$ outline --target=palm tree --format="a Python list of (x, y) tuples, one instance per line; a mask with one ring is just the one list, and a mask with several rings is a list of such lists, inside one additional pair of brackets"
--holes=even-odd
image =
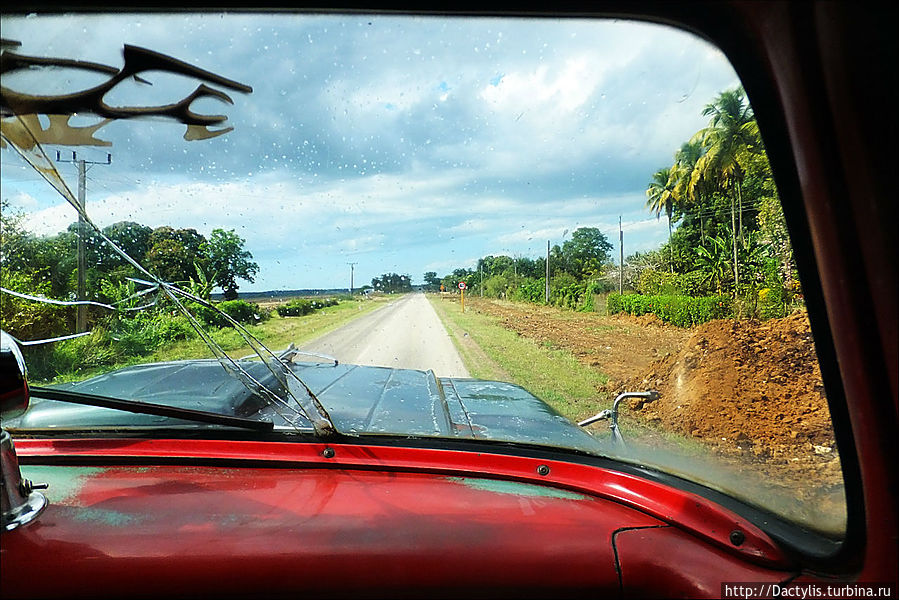
[(705, 237), (703, 229), (703, 208), (702, 203), (704, 192), (703, 185), (691, 185), (694, 170), (698, 161), (704, 154), (706, 150), (699, 141), (690, 141), (684, 143), (675, 154), (675, 162), (670, 171), (670, 177), (674, 182), (673, 193), (676, 205), (682, 208), (692, 205), (695, 209), (700, 222), (700, 233), (701, 243), (705, 243)]
[(744, 89), (740, 86), (734, 89), (722, 92), (716, 100), (704, 108), (702, 115), (710, 117), (709, 126), (697, 133), (691, 141), (700, 143), (708, 150), (698, 160), (691, 176), (691, 186), (694, 190), (701, 180), (714, 181), (730, 195), (733, 238), (733, 251), (734, 289), (736, 294), (739, 277), (737, 246), (737, 235), (742, 236), (742, 184), (745, 174), (744, 164), (748, 153), (758, 152), (761, 147), (758, 129), (751, 106), (746, 102)]
[(673, 261), (671, 243), (672, 228), (671, 221), (674, 208), (675, 198), (675, 181), (672, 177), (672, 171), (668, 168), (662, 168), (653, 174), (653, 178), (646, 191), (647, 199), (647, 206), (651, 211), (655, 212), (658, 220), (663, 210), (666, 214), (668, 219), (668, 229), (669, 263), (671, 272), (673, 272)]

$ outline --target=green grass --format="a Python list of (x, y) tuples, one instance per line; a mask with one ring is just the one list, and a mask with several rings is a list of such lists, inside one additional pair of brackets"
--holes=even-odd
[[(494, 318), (469, 309), (463, 314), (458, 303), (444, 301), (429, 294), (429, 300), (459, 349), (464, 363), (473, 377), (484, 379), (503, 379), (521, 386), (569, 418), (576, 419), (597, 407), (607, 405), (607, 400), (601, 389), (608, 379), (604, 374), (583, 365), (568, 351), (546, 347), (505, 328)], [(490, 360), (485, 364), (476, 359), (481, 353)], [(507, 375), (497, 378), (497, 373)], [(478, 349), (471, 348), (471, 341)]]
[[(334, 330), (350, 321), (374, 310), (393, 298), (384, 297), (370, 300), (345, 301), (336, 306), (328, 307), (301, 317), (280, 317), (274, 312), (270, 319), (257, 325), (244, 326), (250, 333), (273, 351), (285, 349), (291, 342), (298, 346), (309, 340)], [(58, 370), (50, 379), (35, 379), (35, 383), (63, 383), (82, 380), (129, 365), (187, 359), (212, 358), (214, 354), (198, 336), (190, 339), (177, 341), (162, 347), (148, 355), (136, 356), (94, 367), (84, 367), (82, 363), (71, 369)], [(239, 358), (254, 353), (235, 329), (228, 327), (220, 329), (206, 328), (214, 341), (222, 347), (229, 356)], [(93, 353), (101, 353), (110, 351), (109, 346), (95, 347)]]
[[(463, 315), (458, 303), (444, 301), (429, 295), (431, 302), (461, 354), (463, 361), (474, 378), (509, 381), (523, 387), (573, 421), (581, 420), (611, 406), (613, 399), (602, 387), (609, 379), (597, 369), (583, 365), (567, 350), (557, 348), (548, 342), (539, 343), (504, 328), (498, 320), (469, 308)], [(628, 402), (623, 402), (619, 414), (619, 427), (625, 439), (643, 446), (690, 456), (707, 454), (708, 450), (703, 444), (684, 435), (642, 422), (633, 415)], [(602, 421), (588, 429), (602, 439), (608, 435), (608, 421)]]
[[(336, 306), (324, 308), (308, 315), (297, 317), (280, 317), (274, 310), (270, 319), (258, 325), (245, 326), (248, 332), (273, 351), (285, 349), (291, 342), (298, 346), (307, 341), (329, 332), (383, 305), (386, 299), (342, 302)], [(212, 353), (201, 339), (192, 339), (178, 342), (159, 350), (139, 362), (152, 362), (211, 357)], [(221, 346), (230, 357), (238, 358), (254, 353), (237, 331), (231, 327), (212, 331), (212, 339)]]

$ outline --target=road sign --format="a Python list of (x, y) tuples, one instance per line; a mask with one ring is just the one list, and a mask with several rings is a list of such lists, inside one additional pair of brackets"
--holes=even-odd
[(462, 282), (459, 282), (458, 286), (460, 290), (464, 290), (467, 289), (467, 286), (465, 282), (464, 281), (460, 281)]

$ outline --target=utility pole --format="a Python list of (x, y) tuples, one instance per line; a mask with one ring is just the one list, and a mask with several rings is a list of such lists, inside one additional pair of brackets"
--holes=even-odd
[(350, 293), (351, 297), (353, 295), (354, 285), (354, 266), (359, 263), (355, 262), (351, 262), (347, 263), (351, 268)]
[(483, 272), (482, 267), (483, 261), (479, 261), (478, 268), (479, 266), (479, 283), (480, 297), (483, 298)]
[[(82, 213), (86, 213), (86, 165), (102, 164), (107, 165), (111, 164), (111, 154), (107, 153), (107, 162), (97, 162), (78, 159), (76, 154), (73, 150), (71, 160), (62, 160), (59, 152), (57, 149), (57, 163), (70, 162), (76, 164), (78, 168), (78, 201), (80, 208), (78, 219), (77, 260), (78, 281), (77, 286), (77, 300), (86, 301), (85, 276), (86, 262), (84, 243), (87, 233), (87, 228)], [(78, 305), (76, 316), (76, 331), (80, 333), (87, 330), (87, 305)]]
[(550, 299), (550, 241), (547, 239), (546, 269), (545, 282), (545, 301), (548, 306)]
[(623, 273), (624, 269), (623, 260), (624, 255), (623, 248), (623, 238), (622, 219), (619, 215), (619, 242), (620, 252), (619, 285), (619, 295), (623, 294)]

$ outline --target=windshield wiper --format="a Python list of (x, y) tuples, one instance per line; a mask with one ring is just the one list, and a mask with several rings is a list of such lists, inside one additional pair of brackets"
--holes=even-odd
[(31, 395), (39, 398), (77, 404), (125, 411), (133, 413), (154, 415), (204, 423), (262, 431), (271, 431), (275, 428), (271, 421), (259, 421), (251, 419), (146, 402), (122, 399), (44, 387), (29, 387)]

